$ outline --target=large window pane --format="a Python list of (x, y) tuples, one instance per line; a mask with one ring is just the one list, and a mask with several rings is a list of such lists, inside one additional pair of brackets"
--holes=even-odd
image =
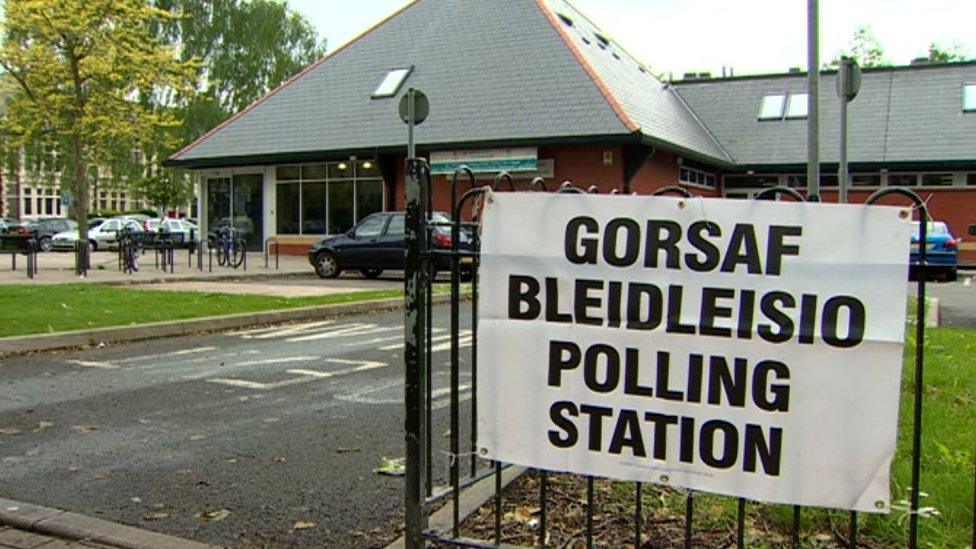
[(354, 225), (354, 185), (352, 181), (346, 182), (330, 182), (328, 193), (328, 234), (339, 234), (347, 231)]
[(326, 164), (310, 164), (302, 166), (302, 177), (303, 181), (314, 180), (325, 180), (326, 176)]
[(277, 184), (276, 200), (277, 208), (277, 218), (276, 230), (277, 234), (300, 234), (301, 228), (300, 218), (299, 199), (300, 187), (298, 183)]
[(361, 220), (371, 214), (382, 210), (383, 204), (383, 184), (382, 180), (358, 180), (356, 186), (356, 194), (357, 220)]
[(767, 95), (762, 98), (759, 119), (761, 120), (782, 119), (784, 112), (785, 102), (786, 98), (785, 95)]
[(354, 174), (354, 166), (349, 162), (341, 162), (337, 163), (328, 164), (328, 173), (329, 179), (340, 179), (353, 178)]
[(303, 183), (302, 188), (302, 230), (303, 234), (326, 234), (326, 183)]
[(248, 250), (263, 250), (264, 238), (263, 217), (264, 213), (263, 206), (263, 176), (258, 174), (233, 175), (233, 189), (232, 193), (233, 205), (233, 226), (246, 239)]
[(299, 180), (300, 174), (300, 166), (278, 166), (276, 169), (276, 177), (278, 181), (295, 181)]
[(356, 177), (359, 178), (375, 177), (376, 178), (380, 177), (380, 173), (376, 161), (372, 160), (367, 160), (356, 163)]

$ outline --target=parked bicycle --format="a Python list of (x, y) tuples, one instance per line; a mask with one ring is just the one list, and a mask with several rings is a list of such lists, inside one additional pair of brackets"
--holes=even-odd
[(129, 272), (139, 272), (139, 258), (142, 252), (142, 246), (136, 237), (137, 233), (126, 228), (122, 230), (118, 238), (120, 251), (123, 261), (123, 270)]
[(227, 227), (219, 230), (216, 245), (218, 265), (230, 267), (236, 269), (244, 262), (246, 242), (243, 236), (235, 229)]

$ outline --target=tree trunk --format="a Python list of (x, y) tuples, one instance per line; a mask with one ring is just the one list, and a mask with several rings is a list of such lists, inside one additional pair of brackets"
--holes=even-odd
[[(85, 106), (83, 84), (80, 72), (80, 58), (70, 55), (69, 59), (74, 89), (74, 108), (71, 118), (71, 136), (72, 156), (71, 160), (73, 176), (73, 185), (75, 192), (75, 219), (78, 224), (78, 241), (87, 247), (89, 241), (87, 222), (89, 207), (89, 187), (86, 176), (87, 170), (84, 152), (83, 130)], [(76, 264), (76, 272), (83, 273), (88, 270), (80, 264)], [(76, 262), (82, 258), (77, 256)]]

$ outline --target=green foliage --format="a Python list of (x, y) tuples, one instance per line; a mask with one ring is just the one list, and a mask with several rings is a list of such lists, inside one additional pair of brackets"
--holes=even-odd
[(839, 68), (841, 57), (851, 57), (862, 67), (866, 68), (890, 66), (891, 64), (887, 59), (882, 45), (869, 26), (863, 26), (857, 29), (848, 46), (840, 52), (826, 65), (831, 68)]
[(323, 55), (325, 42), (319, 43), (316, 31), (304, 16), (289, 9), (286, 3), (274, 0), (153, 0), (154, 4), (174, 16), (156, 29), (162, 39), (178, 47), (184, 59), (196, 58), (202, 60), (197, 70), (198, 92), (180, 107), (184, 125), (180, 133), (184, 142), (195, 138), (255, 101)]
[(136, 189), (150, 204), (158, 208), (165, 209), (172, 206), (179, 206), (191, 202), (194, 197), (194, 187), (191, 179), (182, 173), (163, 173), (141, 179), (136, 182)]
[(930, 62), (935, 63), (945, 63), (966, 61), (967, 58), (961, 45), (943, 46), (933, 42), (929, 47), (927, 57)]
[(162, 44), (152, 32), (153, 26), (171, 17), (168, 12), (154, 8), (142, 0), (5, 0), (4, 5), (3, 45), (0, 49), (0, 64), (18, 85), (18, 91), (8, 99), (6, 114), (6, 130), (22, 144), (43, 148), (52, 146), (64, 163), (63, 184), (74, 190), (76, 198), (75, 216), (79, 223), (79, 235), (83, 238), (92, 175), (88, 166), (109, 164), (120, 154), (130, 155), (134, 146), (145, 145), (178, 123), (170, 109), (151, 108), (151, 104), (171, 106), (177, 97), (193, 90), (192, 64), (178, 60), (174, 47)]

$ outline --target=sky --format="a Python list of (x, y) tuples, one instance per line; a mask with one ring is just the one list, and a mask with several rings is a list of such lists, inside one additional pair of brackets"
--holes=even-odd
[[(731, 67), (737, 75), (746, 74), (784, 72), (791, 67), (806, 67), (806, 0), (572, 0), (573, 4), (597, 24), (613, 39), (659, 74), (672, 73), (676, 78), (685, 72), (710, 72), (721, 75), (723, 67)], [(827, 62), (846, 46), (859, 27), (869, 26), (884, 47), (887, 60), (895, 64), (908, 64), (913, 58), (926, 55), (931, 41), (946, 46), (959, 45), (967, 56), (976, 58), (976, 0), (820, 0), (821, 63)], [(328, 50), (337, 48), (408, 2), (400, 0), (288, 0), (289, 6), (305, 15), (328, 42)]]

